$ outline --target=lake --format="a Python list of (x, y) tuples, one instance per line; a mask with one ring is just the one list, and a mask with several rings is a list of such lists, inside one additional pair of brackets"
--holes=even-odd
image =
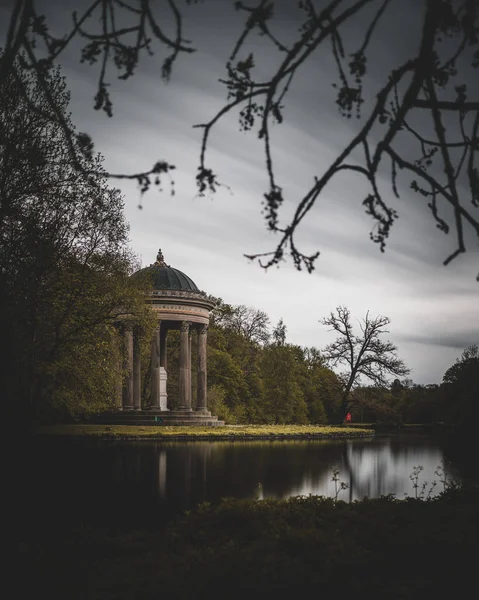
[[(418, 482), (420, 486), (427, 481), (426, 492), (437, 481), (431, 495), (441, 492), (440, 477), (434, 473), (445, 459), (440, 444), (427, 436), (395, 435), (356, 440), (292, 441), (178, 442), (128, 441), (119, 442), (83, 440), (39, 439), (29, 453), (28, 463), (22, 470), (20, 489), (25, 506), (25, 520), (66, 521), (144, 526), (166, 523), (175, 516), (201, 502), (216, 502), (223, 497), (250, 499), (259, 498), (284, 498), (300, 495), (316, 494), (334, 496), (333, 468), (339, 469), (339, 480), (349, 487), (339, 492), (338, 498), (348, 501), (394, 493), (397, 498), (416, 494), (410, 477), (415, 466), (423, 466)], [(459, 482), (459, 476), (452, 466), (446, 463), (446, 476)]]

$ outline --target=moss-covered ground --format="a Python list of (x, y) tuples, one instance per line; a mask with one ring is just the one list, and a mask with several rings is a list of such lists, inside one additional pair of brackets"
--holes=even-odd
[(165, 426), (102, 425), (84, 424), (70, 424), (41, 427), (35, 431), (39, 435), (66, 436), (70, 437), (87, 436), (111, 439), (166, 439), (170, 440), (179, 439), (270, 439), (337, 438), (362, 437), (374, 435), (374, 430), (366, 427), (344, 427), (324, 425), (230, 425), (215, 427)]

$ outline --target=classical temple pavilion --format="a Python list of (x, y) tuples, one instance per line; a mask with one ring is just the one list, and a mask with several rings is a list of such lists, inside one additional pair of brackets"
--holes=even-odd
[[(153, 285), (151, 295), (145, 300), (152, 306), (157, 318), (157, 325), (151, 344), (150, 397), (148, 407), (142, 403), (140, 340), (141, 330), (132, 322), (124, 321), (121, 328), (124, 339), (124, 355), (122, 389), (118, 391), (118, 406), (114, 412), (102, 416), (101, 421), (128, 424), (201, 425), (224, 425), (207, 409), (207, 335), (210, 313), (215, 305), (186, 274), (166, 264), (161, 249), (154, 263), (131, 276), (149, 277)], [(168, 406), (168, 384), (167, 345), (168, 331), (174, 329), (180, 330), (180, 362), (178, 407), (171, 411)], [(198, 364), (196, 382), (192, 382), (191, 371), (192, 343), (197, 343)], [(196, 383), (196, 409), (192, 410), (192, 387)]]

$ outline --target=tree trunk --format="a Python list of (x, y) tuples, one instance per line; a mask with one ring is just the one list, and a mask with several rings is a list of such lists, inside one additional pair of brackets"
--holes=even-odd
[(353, 372), (350, 377), (343, 393), (340, 405), (338, 417), (338, 424), (341, 425), (344, 423), (345, 418), (348, 411), (349, 395), (353, 384), (357, 374)]

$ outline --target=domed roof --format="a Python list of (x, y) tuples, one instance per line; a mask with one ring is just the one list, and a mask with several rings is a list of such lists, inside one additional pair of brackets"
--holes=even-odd
[(199, 292), (198, 288), (191, 278), (179, 270), (171, 267), (165, 263), (163, 255), (160, 248), (157, 257), (156, 262), (151, 265), (136, 272), (134, 276), (142, 275), (151, 277), (154, 290), (181, 290), (186, 291)]

